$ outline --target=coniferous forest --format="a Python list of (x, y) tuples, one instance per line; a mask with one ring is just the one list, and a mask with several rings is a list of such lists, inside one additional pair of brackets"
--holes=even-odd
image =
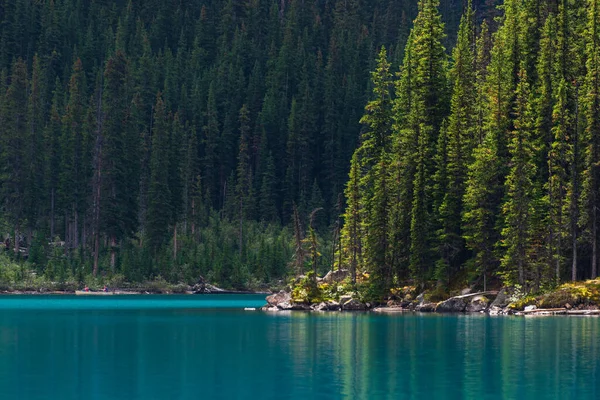
[(563, 281), (597, 277), (600, 211), (600, 0), (254, 0), (146, 1), (0, 0), (0, 231), (7, 240), (1, 263), (21, 266), (0, 271), (0, 280), (24, 280), (25, 268), (52, 281), (79, 281), (98, 276), (126, 282), (157, 281), (195, 283), (199, 277), (232, 288), (256, 287), (313, 269), (321, 273), (333, 268), (349, 269), (353, 280), (367, 281), (380, 294), (403, 282), (433, 282), (445, 288), (456, 282), (485, 286), (499, 282), (537, 290)]

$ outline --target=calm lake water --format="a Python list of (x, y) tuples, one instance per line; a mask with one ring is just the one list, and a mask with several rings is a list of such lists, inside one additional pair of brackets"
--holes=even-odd
[(74, 297), (12, 296), (0, 298), (0, 396), (4, 399), (315, 399), (600, 399), (600, 318), (548, 317), (543, 318), (417, 315), (380, 315), (364, 313), (289, 314), (243, 311), (243, 307), (260, 307), (264, 302), (264, 296), (150, 296)]

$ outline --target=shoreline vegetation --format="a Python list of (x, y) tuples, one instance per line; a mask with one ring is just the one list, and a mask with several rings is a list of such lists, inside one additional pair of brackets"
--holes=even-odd
[(267, 297), (267, 303), (261, 310), (270, 312), (287, 311), (369, 311), (385, 313), (419, 312), (432, 313), (483, 313), (491, 315), (517, 315), (521, 316), (552, 315), (600, 316), (600, 279), (566, 283), (552, 289), (537, 293), (526, 293), (517, 286), (479, 292), (468, 288), (448, 293), (444, 293), (434, 286), (426, 288), (409, 285), (391, 289), (389, 298), (378, 298), (368, 291), (368, 286), (364, 285), (369, 276), (363, 276), (364, 281), (358, 280), (356, 284), (352, 284), (348, 270), (329, 271), (325, 277), (316, 279), (312, 273), (300, 277), (291, 283), (287, 290), (282, 290)]

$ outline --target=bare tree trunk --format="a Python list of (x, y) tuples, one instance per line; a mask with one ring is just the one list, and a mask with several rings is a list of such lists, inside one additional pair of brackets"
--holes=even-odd
[(101, 194), (102, 172), (102, 125), (103, 121), (102, 108), (102, 87), (98, 94), (98, 98), (96, 114), (97, 127), (96, 128), (96, 141), (94, 151), (94, 162), (96, 167), (93, 191), (93, 224), (94, 246), (93, 276), (96, 277), (98, 272), (98, 268), (100, 244), (100, 208)]
[(556, 278), (556, 283), (559, 284), (560, 282), (560, 265), (561, 249), (562, 243), (560, 234), (559, 233), (557, 239), (556, 260), (555, 268)]
[(239, 251), (240, 261), (242, 257), (243, 237), (243, 199), (241, 195), (240, 196), (240, 208), (239, 213), (240, 211), (239, 226)]
[(594, 279), (597, 277), (597, 209), (595, 201), (596, 196), (594, 195), (593, 211), (592, 232), (592, 259), (591, 278)]
[(78, 212), (75, 204), (73, 204), (73, 211), (74, 215), (73, 226), (73, 244), (74, 248), (78, 248), (79, 246), (79, 234), (78, 223), (79, 225), (78, 216)]
[(115, 252), (116, 246), (116, 239), (114, 235), (112, 235), (110, 241), (110, 263), (111, 271), (113, 272), (115, 271), (116, 257), (116, 250)]
[(579, 149), (578, 145), (579, 133), (579, 125), (578, 121), (579, 115), (579, 86), (576, 84), (576, 97), (575, 102), (576, 106), (575, 115), (575, 121), (573, 147), (573, 162), (571, 174), (571, 181), (572, 183), (570, 211), (572, 244), (573, 251), (572, 258), (572, 280), (577, 281), (578, 258), (577, 247), (577, 239), (578, 199), (578, 181), (577, 160), (579, 156)]
[(177, 224), (176, 222), (174, 226), (173, 241), (173, 259), (176, 260), (177, 256), (178, 245), (177, 238)]
[(18, 218), (14, 229), (15, 230), (14, 235), (14, 243), (15, 241), (14, 251), (17, 256), (19, 256), (20, 252), (20, 237), (19, 239), (20, 233), (20, 224)]
[(297, 207), (295, 202), (293, 206), (294, 216), (294, 234), (296, 246), (295, 256), (296, 260), (296, 274), (301, 275), (304, 271), (304, 265), (305, 253), (302, 242), (303, 238)]
[(191, 229), (191, 233), (193, 237), (195, 234), (195, 200), (196, 199), (192, 198), (191, 209), (192, 207), (192, 214)]
[(53, 187), (51, 190), (51, 199), (50, 220), (50, 229), (51, 241), (54, 241), (55, 233), (55, 214), (54, 216), (55, 210), (55, 190)]

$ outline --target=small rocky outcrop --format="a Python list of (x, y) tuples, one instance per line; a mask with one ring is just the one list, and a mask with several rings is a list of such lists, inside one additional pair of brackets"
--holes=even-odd
[(498, 293), (495, 299), (490, 305), (490, 309), (494, 308), (495, 307), (501, 309), (507, 307), (510, 302), (509, 296), (506, 289), (502, 288)]
[(489, 305), (490, 301), (485, 296), (481, 295), (472, 298), (468, 305), (466, 307), (465, 311), (468, 312), (482, 312), (486, 311)]
[(457, 296), (453, 297), (438, 304), (435, 311), (440, 313), (461, 312), (477, 312), (486, 310), (488, 307), (489, 301), (487, 296), (493, 297), (498, 295), (498, 293), (494, 291), (475, 293)]
[(461, 297), (454, 297), (439, 303), (434, 311), (441, 313), (455, 313), (464, 312), (466, 308), (468, 303), (468, 299)]
[(342, 310), (347, 311), (363, 311), (367, 309), (367, 305), (355, 299), (351, 298), (350, 299), (346, 301), (341, 303), (342, 305)]
[(291, 294), (285, 291), (281, 291), (277, 293), (266, 297), (266, 300), (269, 306), (274, 307), (278, 307), (283, 306), (287, 306), (291, 304), (291, 299), (292, 301)]
[(423, 292), (416, 297), (416, 299), (418, 303), (415, 307), (414, 310), (420, 312), (434, 312), (436, 308), (436, 303), (425, 301), (425, 297)]
[(342, 270), (330, 271), (322, 278), (322, 282), (329, 283), (340, 282), (347, 278), (350, 274), (349, 270), (344, 269), (340, 269)]
[(223, 289), (217, 287), (205, 281), (204, 278), (200, 277), (198, 281), (194, 286), (190, 288), (192, 293), (195, 294), (208, 294), (223, 293), (228, 292)]
[(326, 302), (320, 302), (322, 303), (312, 305), (311, 308), (314, 311), (338, 311), (341, 309), (341, 305), (337, 302), (333, 301), (328, 301)]
[(422, 312), (435, 312), (436, 310), (437, 305), (436, 303), (428, 302), (424, 302), (419, 304), (415, 307), (415, 311)]

